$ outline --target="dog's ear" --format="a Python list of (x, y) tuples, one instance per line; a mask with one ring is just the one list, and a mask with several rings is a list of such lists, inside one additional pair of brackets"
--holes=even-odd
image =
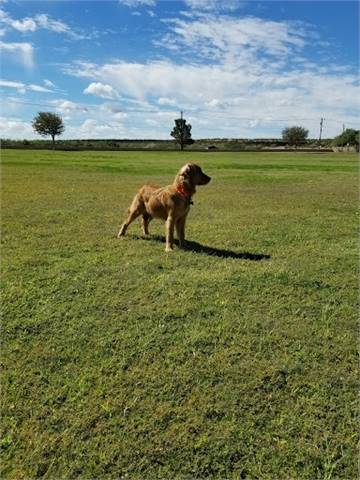
[(180, 175), (186, 177), (190, 174), (192, 169), (192, 165), (189, 163), (185, 165), (181, 168), (180, 172)]
[(191, 187), (192, 182), (191, 181), (192, 171), (192, 167), (190, 163), (184, 165), (180, 170), (177, 178), (179, 183), (184, 186)]

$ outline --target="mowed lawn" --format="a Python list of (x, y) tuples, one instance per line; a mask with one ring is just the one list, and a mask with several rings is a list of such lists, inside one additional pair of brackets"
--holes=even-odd
[[(68, 152), (4, 150), (2, 155), (2, 245), (3, 326), (2, 357), (2, 478), (93, 479), (107, 478), (152, 479), (357, 479), (357, 292), (358, 158), (355, 154), (293, 153)], [(146, 180), (169, 184), (180, 166), (193, 159), (213, 178), (210, 184), (197, 190), (187, 226), (188, 250), (164, 253), (164, 224), (153, 220), (150, 239), (143, 239), (138, 221), (131, 225), (124, 240), (115, 237), (134, 193)]]

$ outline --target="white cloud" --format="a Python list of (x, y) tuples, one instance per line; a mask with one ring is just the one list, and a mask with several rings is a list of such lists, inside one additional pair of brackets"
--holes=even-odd
[(22, 43), (15, 42), (11, 43), (8, 43), (0, 41), (0, 50), (4, 53), (9, 54), (17, 61), (21, 63), (28, 68), (32, 68), (34, 64), (33, 56), (34, 50), (32, 44), (26, 42)]
[(88, 112), (88, 108), (86, 106), (67, 100), (59, 99), (51, 102), (55, 107), (58, 112), (63, 114), (78, 113), (83, 113)]
[(158, 104), (161, 105), (167, 105), (171, 106), (178, 105), (178, 100), (177, 102), (176, 98), (172, 98), (160, 97), (158, 100)]
[(18, 92), (23, 94), (27, 91), (31, 91), (45, 93), (50, 93), (53, 91), (40, 85), (32, 84), (27, 85), (21, 82), (15, 81), (4, 80), (0, 80), (0, 87), (16, 89)]
[(174, 50), (183, 51), (188, 55), (189, 50), (199, 56), (213, 61), (214, 59), (221, 63), (244, 64), (254, 59), (254, 55), (259, 53), (277, 57), (293, 53), (295, 49), (302, 49), (305, 45), (305, 33), (300, 27), (294, 28), (288, 23), (266, 20), (255, 17), (247, 17), (237, 18), (226, 16), (202, 15), (197, 18), (189, 20), (182, 19), (166, 20), (172, 33), (167, 33), (162, 40), (156, 42), (157, 45)]
[(53, 20), (49, 15), (45, 14), (39, 14), (34, 17), (38, 26), (42, 28), (50, 30), (59, 33), (68, 33), (69, 29), (69, 28), (64, 22), (57, 20)]
[(155, 6), (156, 2), (155, 0), (119, 0), (119, 3), (130, 7), (150, 6)]
[(119, 123), (101, 123), (94, 119), (88, 117), (81, 125), (77, 126), (73, 126), (69, 128), (68, 138), (90, 138), (94, 139), (99, 138), (118, 138), (125, 133), (122, 127)]
[(82, 92), (85, 94), (91, 94), (107, 99), (117, 99), (119, 95), (118, 94), (114, 88), (110, 85), (103, 84), (99, 82), (97, 83), (96, 82), (89, 84), (89, 86)]
[(257, 119), (253, 119), (255, 120), (249, 120), (248, 122), (248, 126), (251, 128), (256, 128), (259, 124), (259, 120)]
[(51, 81), (47, 79), (44, 79), (43, 82), (46, 87), (51, 88), (55, 88), (55, 84)]
[(43, 28), (60, 34), (65, 34), (75, 40), (88, 39), (92, 37), (89, 35), (85, 35), (81, 33), (75, 32), (70, 26), (59, 20), (52, 19), (49, 15), (45, 14), (37, 14), (34, 18), (39, 28)]
[(23, 120), (16, 118), (8, 118), (0, 117), (0, 129), (2, 138), (8, 138), (23, 139), (34, 138), (35, 136), (32, 128), (30, 122), (24, 122)]
[(123, 110), (119, 105), (115, 104), (104, 104), (100, 107), (100, 111), (105, 113), (107, 118), (108, 118), (110, 114), (110, 118), (116, 121), (122, 121), (128, 117), (128, 114), (125, 112)]
[(107, 112), (114, 113), (114, 114), (123, 112), (123, 110), (118, 104), (106, 103), (102, 105), (101, 108), (104, 112)]
[(103, 65), (96, 65), (77, 63), (72, 71), (75, 76), (97, 79), (103, 79), (116, 90), (121, 91), (125, 94), (143, 100), (150, 96), (156, 96), (160, 98), (172, 99), (176, 95), (179, 102), (183, 102), (199, 104), (214, 98), (221, 98), (225, 93), (230, 96), (240, 89), (247, 89), (254, 81), (254, 76), (248, 77), (248, 71), (242, 72), (229, 68), (225, 69), (223, 65), (178, 65), (168, 61), (161, 61), (144, 64), (123, 62)]
[[(194, 10), (203, 11), (233, 11), (242, 5), (247, 3), (241, 0), (184, 0), (184, 3), (190, 8)], [(156, 6), (156, 0), (119, 0), (119, 3), (134, 8), (142, 6)]]
[(74, 40), (87, 39), (91, 37), (88, 35), (84, 35), (74, 31), (70, 26), (63, 22), (52, 18), (47, 14), (38, 14), (33, 17), (28, 17), (21, 19), (14, 19), (6, 12), (2, 9), (0, 9), (0, 22), (5, 25), (21, 32), (33, 32), (40, 28), (41, 28), (58, 33), (66, 34)]
[(30, 84), (27, 88), (32, 91), (44, 93), (52, 92), (53, 91), (49, 89), (39, 85), (34, 84)]
[(118, 121), (121, 122), (127, 118), (128, 116), (128, 114), (124, 112), (120, 112), (113, 114), (112, 118), (114, 121)]
[(0, 80), (0, 87), (5, 88), (11, 88), (15, 89), (20, 93), (25, 93), (26, 91), (25, 84), (21, 82), (4, 80)]
[(156, 127), (160, 126), (159, 122), (155, 120), (151, 119), (146, 119), (145, 122), (147, 125), (154, 127)]
[(208, 107), (215, 108), (219, 108), (223, 106), (220, 100), (216, 98), (213, 99), (207, 102), (205, 102), (205, 105)]
[(60, 34), (65, 34), (75, 40), (89, 39), (92, 36), (82, 34), (74, 31), (70, 26), (59, 20), (52, 19), (49, 15), (45, 14), (37, 14), (34, 18), (39, 28), (43, 28)]
[(235, 10), (245, 3), (245, 2), (238, 0), (184, 0), (186, 5), (192, 9), (196, 10), (209, 11), (233, 11)]
[(9, 23), (13, 28), (21, 32), (32, 31), (32, 32), (36, 30), (37, 26), (34, 20), (30, 18), (26, 18), (22, 20), (13, 20)]

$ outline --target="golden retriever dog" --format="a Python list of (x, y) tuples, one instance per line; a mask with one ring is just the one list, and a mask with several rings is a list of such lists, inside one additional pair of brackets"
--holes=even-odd
[(174, 239), (174, 228), (176, 228), (180, 248), (185, 246), (185, 222), (190, 209), (192, 196), (195, 194), (197, 185), (205, 185), (209, 183), (212, 178), (203, 173), (199, 166), (193, 163), (186, 163), (177, 174), (172, 184), (162, 188), (156, 185), (147, 184), (142, 187), (134, 198), (128, 211), (129, 215), (122, 225), (118, 234), (118, 238), (124, 236), (128, 227), (137, 217), (142, 216), (142, 228), (145, 235), (149, 234), (148, 226), (150, 221), (154, 218), (159, 218), (166, 221), (166, 246), (165, 251), (172, 251)]

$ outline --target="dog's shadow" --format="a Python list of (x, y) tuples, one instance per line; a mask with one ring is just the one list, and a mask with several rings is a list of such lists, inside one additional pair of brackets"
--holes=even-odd
[[(222, 258), (229, 258), (246, 260), (257, 261), (265, 260), (270, 258), (270, 255), (266, 254), (258, 254), (247, 252), (235, 252), (231, 250), (219, 249), (214, 247), (206, 246), (194, 241), (188, 241), (187, 239), (185, 247), (184, 246), (183, 250), (190, 251), (211, 256)], [(153, 235), (140, 238), (150, 241), (156, 241), (160, 242), (165, 243), (165, 237), (158, 235)], [(174, 243), (178, 246), (178, 240), (174, 239)]]

